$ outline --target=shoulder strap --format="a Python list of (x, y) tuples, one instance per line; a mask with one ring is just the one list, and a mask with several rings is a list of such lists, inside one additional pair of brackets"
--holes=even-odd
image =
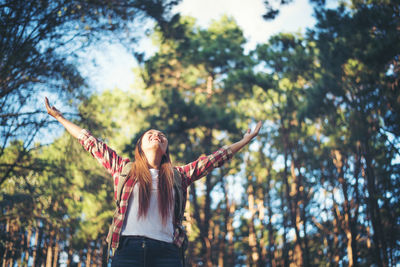
[[(121, 198), (122, 192), (123, 187), (129, 176), (130, 171), (132, 167), (132, 162), (128, 162), (123, 168), (119, 177), (117, 188), (116, 208), (113, 216), (112, 223), (109, 228), (109, 231), (106, 240), (108, 244), (107, 257), (107, 264), (109, 260), (109, 254), (111, 246), (112, 240), (112, 232), (114, 228), (115, 224), (114, 218), (118, 211)], [(113, 256), (115, 251), (115, 250), (113, 248), (112, 253)]]
[(128, 177), (133, 165), (132, 162), (128, 162), (123, 168), (120, 175), (118, 182), (117, 189), (117, 195), (116, 202), (117, 206), (119, 206), (121, 198), (123, 185), (124, 185)]
[(173, 168), (174, 178), (175, 201), (175, 215), (175, 222), (180, 224), (183, 218), (184, 210), (183, 204), (184, 205), (183, 201), (182, 182), (181, 174), (179, 173), (177, 169)]

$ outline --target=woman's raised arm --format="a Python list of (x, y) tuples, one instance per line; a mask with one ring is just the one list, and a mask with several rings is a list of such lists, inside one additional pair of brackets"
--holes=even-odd
[(53, 106), (50, 106), (49, 102), (47, 97), (45, 97), (45, 106), (46, 104), (47, 113), (53, 117), (61, 123), (65, 128), (73, 137), (78, 138), (82, 130), (82, 128), (66, 119), (62, 116), (62, 113)]
[(253, 131), (249, 128), (244, 135), (244, 137), (239, 141), (229, 146), (229, 147), (232, 151), (233, 155), (234, 154), (239, 151), (239, 150), (245, 146), (250, 143), (251, 140), (257, 136), (262, 125), (262, 123), (260, 120)]
[(248, 129), (241, 140), (229, 146), (225, 146), (221, 148), (215, 152), (207, 156), (203, 156), (192, 162), (183, 166), (176, 166), (177, 170), (182, 173), (186, 177), (188, 186), (195, 181), (200, 178), (206, 175), (215, 168), (220, 167), (226, 162), (231, 159), (233, 155), (246, 145), (250, 143), (251, 140), (257, 136), (259, 132), (263, 122), (259, 121), (254, 130)]
[[(46, 107), (48, 114), (52, 116), (60, 122), (66, 129), (70, 134), (78, 140), (85, 150), (89, 152), (100, 164), (104, 166), (111, 175), (116, 179), (118, 173), (120, 173), (123, 167), (130, 160), (127, 158), (122, 158), (112, 149), (108, 145), (92, 136), (90, 132), (84, 129), (64, 118), (59, 110), (57, 110), (54, 106), (50, 106), (46, 96), (45, 101)], [(117, 184), (117, 181), (114, 182)]]

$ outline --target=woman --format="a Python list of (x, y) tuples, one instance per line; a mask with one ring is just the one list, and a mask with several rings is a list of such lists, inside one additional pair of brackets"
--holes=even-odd
[[(197, 160), (184, 166), (172, 166), (169, 154), (167, 138), (162, 132), (152, 129), (145, 132), (138, 140), (135, 150), (135, 161), (121, 157), (104, 143), (92, 136), (88, 131), (65, 119), (55, 107), (50, 106), (47, 97), (45, 103), (48, 114), (52, 116), (60, 122), (73, 137), (77, 138), (85, 149), (104, 166), (114, 179), (114, 190), (117, 206), (107, 240), (112, 249), (114, 257), (111, 266), (181, 266), (185, 264), (181, 262), (182, 247), (185, 246), (186, 235), (181, 225), (183, 213), (176, 203), (180, 203), (183, 211), (185, 206), (187, 188), (194, 181), (206, 175), (214, 168), (222, 166), (235, 153), (257, 136), (261, 127), (261, 122), (258, 122), (254, 131), (248, 130), (242, 140), (229, 146), (225, 146), (208, 156), (201, 157)], [(179, 202), (178, 198), (184, 200)]]

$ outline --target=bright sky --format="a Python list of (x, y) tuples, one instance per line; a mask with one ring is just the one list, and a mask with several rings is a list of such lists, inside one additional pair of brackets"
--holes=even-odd
[[(246, 49), (253, 49), (257, 43), (263, 43), (267, 42), (270, 36), (282, 32), (304, 32), (307, 27), (311, 27), (315, 24), (315, 20), (312, 16), (313, 11), (307, 0), (294, 0), (294, 2), (281, 8), (279, 16), (274, 20), (267, 22), (261, 17), (266, 11), (263, 0), (195, 0), (183, 0), (180, 5), (175, 8), (174, 12), (179, 12), (184, 16), (191, 16), (196, 18), (198, 23), (202, 27), (207, 27), (211, 21), (220, 19), (222, 15), (232, 16), (243, 30), (245, 36), (249, 42), (246, 46)], [(90, 86), (99, 91), (106, 89), (111, 89), (116, 87), (126, 90), (134, 87), (134, 76), (131, 69), (136, 65), (134, 57), (130, 54), (126, 52), (125, 48), (120, 45), (111, 45), (93, 49), (87, 56), (88, 62), (82, 72), (89, 77)], [(151, 48), (151, 40), (145, 39), (139, 43), (141, 50), (151, 52), (155, 50)], [(97, 67), (89, 63), (94, 60), (97, 62)]]

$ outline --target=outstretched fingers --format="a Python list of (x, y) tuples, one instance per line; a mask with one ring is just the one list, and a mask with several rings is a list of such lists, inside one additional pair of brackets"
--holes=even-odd
[(45, 105), (48, 112), (51, 108), (49, 104), (48, 98), (46, 96), (45, 99)]
[(255, 136), (257, 136), (259, 132), (262, 125), (262, 121), (259, 121), (256, 126), (255, 130), (254, 131)]
[(258, 134), (262, 125), (262, 121), (259, 121), (256, 126), (254, 130), (253, 131), (249, 128), (246, 132), (244, 136), (244, 138), (248, 140), (249, 141), (256, 137)]
[(55, 106), (50, 106), (49, 101), (47, 97), (45, 97), (45, 104), (47, 111), (47, 113), (57, 119), (58, 116), (61, 116), (61, 112), (54, 107)]

